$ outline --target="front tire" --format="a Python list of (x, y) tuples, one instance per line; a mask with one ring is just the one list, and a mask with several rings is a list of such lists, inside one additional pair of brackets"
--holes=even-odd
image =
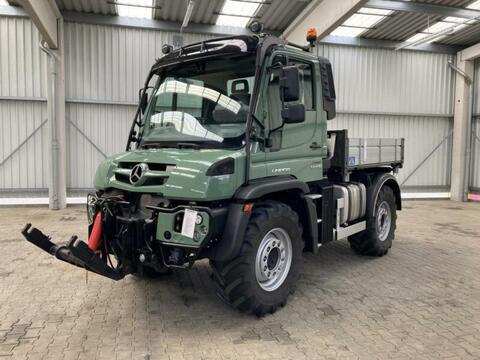
[(359, 254), (370, 256), (381, 256), (386, 255), (391, 247), (395, 236), (396, 222), (396, 200), (392, 189), (387, 186), (383, 186), (379, 192), (375, 206), (375, 216), (367, 220), (367, 228), (362, 232), (349, 237), (349, 241), (352, 249)]
[(242, 311), (256, 314), (258, 316), (274, 312), (280, 307), (285, 305), (288, 297), (295, 289), (299, 274), (299, 269), (303, 247), (302, 230), (297, 214), (287, 205), (273, 201), (267, 201), (255, 204), (246, 231), (245, 238), (238, 256), (230, 261), (222, 262), (211, 261), (213, 273), (213, 278), (216, 283), (219, 296), (232, 306)]

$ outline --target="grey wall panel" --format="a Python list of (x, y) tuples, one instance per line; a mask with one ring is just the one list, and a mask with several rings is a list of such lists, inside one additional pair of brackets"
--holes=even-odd
[(98, 165), (105, 157), (124, 151), (129, 130), (136, 108), (132, 106), (106, 105), (94, 104), (68, 104), (66, 110), (67, 123), (68, 161), (67, 187), (78, 189), (92, 188), (95, 171)]
[(475, 63), (475, 67), (474, 86), (474, 114), (476, 115), (480, 115), (480, 59), (477, 59)]
[(402, 186), (409, 187), (440, 187), (450, 185), (450, 175), (451, 132), (452, 119), (441, 117), (437, 118), (431, 117), (405, 116), (363, 115), (339, 114), (336, 119), (328, 122), (328, 129), (348, 129), (349, 137), (370, 137), (405, 138), (405, 163), (403, 169), (399, 170), (398, 179), (401, 185), (405, 180), (444, 139), (446, 139), (442, 144), (413, 174)]
[(471, 180), (470, 184), (476, 191), (480, 190), (480, 115), (474, 119), (474, 134), (475, 138), (474, 141), (474, 146), (472, 150), (473, 155), (472, 156), (472, 169)]
[(30, 20), (24, 18), (6, 17), (0, 17), (0, 96), (11, 97), (46, 97), (46, 56), (39, 48), (40, 35), (33, 24)]
[(150, 30), (71, 23), (67, 23), (65, 27), (66, 83), (66, 99), (81, 99), (85, 100), (134, 102), (138, 101), (138, 89), (142, 86), (147, 75), (156, 58), (162, 56), (161, 49), (162, 45), (166, 43), (173, 44), (173, 36), (182, 36), (184, 45), (206, 39), (207, 35), (198, 35), (186, 33), (182, 34)]
[(400, 51), (328, 45), (318, 46), (318, 54), (330, 59), (332, 63), (337, 93), (337, 106), (340, 111), (349, 112), (372, 112), (406, 114), (449, 115), (453, 114), (452, 105), (452, 89), (453, 77), (452, 72), (447, 65), (447, 61), (451, 55), (438, 54), (409, 51)]
[(47, 187), (47, 171), (48, 167), (47, 146), (48, 133), (45, 121), (47, 117), (46, 112), (46, 104), (41, 102), (23, 101), (9, 101), (1, 100), (0, 105), (0, 190), (27, 189), (41, 189)]
[[(137, 92), (155, 58), (161, 56), (161, 46), (165, 43), (172, 43), (174, 36), (182, 36), (184, 45), (204, 39), (209, 35), (183, 34), (151, 30), (71, 23), (65, 23), (65, 58), (67, 110), (67, 133), (68, 155), (68, 188), (91, 188), (96, 165), (106, 156), (123, 151), (134, 110), (132, 104), (137, 101)], [(399, 174), (401, 182), (448, 133), (451, 125), (453, 76), (446, 64), (449, 55), (323, 45), (318, 48), (319, 53), (331, 58), (336, 78), (339, 116), (328, 125), (337, 128), (348, 128), (351, 136), (386, 137), (404, 136), (407, 140), (405, 169)], [(46, 98), (46, 57), (38, 48), (39, 34), (29, 19), (0, 17), (0, 97), (27, 98)], [(45, 126), (0, 167), (0, 185), (2, 189), (46, 189), (48, 132)], [(39, 102), (0, 100), (0, 163), (45, 117), (45, 103)], [(449, 183), (450, 140), (447, 140), (404, 185), (410, 186), (443, 186)], [(377, 113), (402, 114), (429, 114), (429, 116), (384, 116)], [(90, 104), (88, 102), (118, 102), (122, 105)], [(354, 114), (364, 112), (378, 115)]]

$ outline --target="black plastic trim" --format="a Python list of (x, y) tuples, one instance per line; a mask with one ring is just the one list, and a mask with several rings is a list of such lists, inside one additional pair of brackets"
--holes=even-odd
[(289, 190), (298, 190), (304, 193), (308, 193), (310, 190), (306, 183), (297, 179), (292, 176), (279, 176), (275, 177), (272, 177), (255, 180), (250, 181), (246, 186), (243, 186), (235, 193), (234, 198), (240, 201), (254, 200), (266, 195), (277, 192)]
[(373, 177), (371, 185), (367, 187), (367, 212), (366, 210), (367, 217), (375, 217), (375, 207), (377, 198), (381, 188), (385, 185), (391, 187), (394, 192), (396, 199), (397, 211), (402, 209), (401, 199), (400, 188), (396, 179), (391, 173), (379, 173), (374, 177)]
[(243, 241), (245, 232), (250, 218), (250, 212), (243, 212), (243, 204), (239, 203), (231, 203), (228, 208), (228, 213), (222, 237), (219, 242), (215, 244), (213, 252), (209, 257), (211, 260), (220, 261), (225, 261), (234, 258), (239, 251)]

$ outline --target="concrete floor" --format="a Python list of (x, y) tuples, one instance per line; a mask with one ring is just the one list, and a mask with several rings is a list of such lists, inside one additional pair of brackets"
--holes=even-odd
[(58, 240), (67, 240), (70, 234), (86, 235), (86, 219), (84, 209), (78, 207), (56, 212), (38, 208), (0, 208), (0, 359), (95, 359), (183, 359), (240, 359), (393, 358), (480, 358), (480, 204), (463, 204), (446, 201), (407, 201), (399, 217), (397, 235), (392, 251), (385, 257), (377, 259), (355, 256), (345, 240), (326, 246), (316, 255), (306, 254), (298, 290), (289, 300), (287, 306), (273, 315), (259, 319), (238, 312), (223, 304), (215, 295), (207, 262), (198, 263), (190, 272), (181, 272), (156, 280), (141, 280), (130, 276), (118, 283), (90, 274), (86, 283), (86, 272), (55, 260), (21, 239), (20, 230), (25, 222), (31, 222)]

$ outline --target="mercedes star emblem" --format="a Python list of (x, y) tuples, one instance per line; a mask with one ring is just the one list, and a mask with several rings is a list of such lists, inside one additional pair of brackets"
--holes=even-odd
[(131, 184), (134, 185), (140, 185), (143, 183), (145, 174), (148, 169), (148, 168), (147, 164), (143, 163), (139, 163), (132, 168), (129, 178)]

